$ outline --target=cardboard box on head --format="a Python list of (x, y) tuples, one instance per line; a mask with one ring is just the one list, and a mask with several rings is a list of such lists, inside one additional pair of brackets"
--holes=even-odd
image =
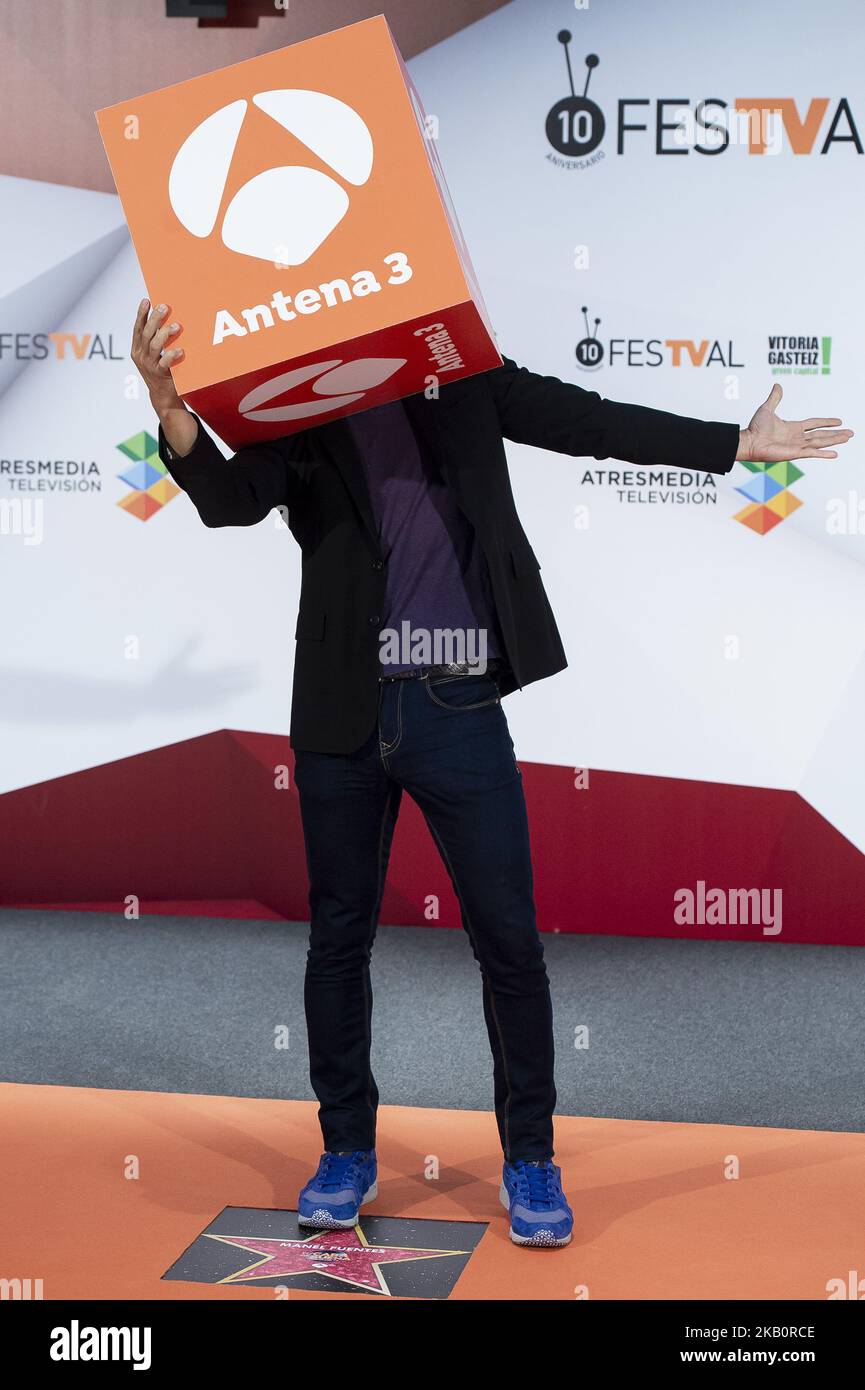
[(379, 16), (99, 110), (95, 114), (152, 304), (168, 303), (186, 356), (171, 372), (179, 394), (231, 449), (288, 434), (419, 391), (435, 376), (442, 384), (499, 365), (501, 360), (421, 104), (384, 16)]

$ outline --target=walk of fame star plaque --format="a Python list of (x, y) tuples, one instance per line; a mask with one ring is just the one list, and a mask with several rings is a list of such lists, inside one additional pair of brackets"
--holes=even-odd
[(375, 1295), (447, 1299), (486, 1229), (486, 1223), (362, 1216), (358, 1225), (350, 1230), (320, 1231), (298, 1226), (296, 1212), (227, 1206), (162, 1276), (166, 1279), (202, 1283), (279, 1288), (325, 1292), (350, 1291)]

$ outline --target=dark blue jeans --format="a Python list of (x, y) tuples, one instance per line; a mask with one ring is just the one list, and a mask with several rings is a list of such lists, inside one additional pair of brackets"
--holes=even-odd
[(298, 751), (296, 771), (310, 880), (311, 927), (305, 986), (311, 1081), (317, 1098), (325, 1148), (335, 1150), (374, 1148), (378, 1092), (370, 1064), (372, 998), (369, 967), (394, 827), (403, 790), (418, 803), (446, 866), (461, 907), (463, 924), (480, 968), (484, 1014), (493, 1057), (495, 1114), (506, 1159), (543, 1159), (553, 1155), (554, 1055), (549, 984), (535, 917), (528, 829), (522, 782), (494, 676), (487, 674), (430, 679), (421, 676), (381, 683), (378, 726), (367, 743), (350, 756)]

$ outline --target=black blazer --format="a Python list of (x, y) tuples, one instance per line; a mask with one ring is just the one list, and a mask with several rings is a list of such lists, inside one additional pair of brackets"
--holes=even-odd
[[(269, 442), (244, 447), (227, 461), (200, 421), (197, 441), (187, 456), (176, 456), (159, 426), (159, 455), (175, 482), (188, 493), (206, 527), (258, 524), (274, 507), (287, 507), (288, 526), (302, 548), (302, 581), (296, 629), (296, 652), (290, 731), (294, 748), (342, 754), (356, 750), (371, 734), (377, 717), (380, 626), (386, 579), (361, 459), (348, 423), (341, 419)], [(438, 400), (419, 393), (403, 401), (421, 446), (429, 449), (476, 533), (487, 563), (495, 605), (510, 669), (501, 681), (504, 695), (567, 666), (563, 645), (539, 574), (540, 566), (515, 512), (503, 438), (576, 456), (609, 457), (645, 467), (682, 466), (722, 474), (731, 470), (738, 447), (739, 425), (703, 421), (645, 407), (614, 402), (555, 377), (535, 374), (506, 357), (501, 367), (441, 386)]]

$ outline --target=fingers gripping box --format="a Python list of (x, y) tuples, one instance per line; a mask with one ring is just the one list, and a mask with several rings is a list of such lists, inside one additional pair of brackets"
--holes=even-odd
[(95, 113), (152, 304), (168, 303), (186, 356), (171, 371), (178, 393), (232, 449), (283, 435), (420, 391), (436, 376), (441, 384), (497, 366), (501, 359), (421, 104), (383, 15), (102, 109)]

